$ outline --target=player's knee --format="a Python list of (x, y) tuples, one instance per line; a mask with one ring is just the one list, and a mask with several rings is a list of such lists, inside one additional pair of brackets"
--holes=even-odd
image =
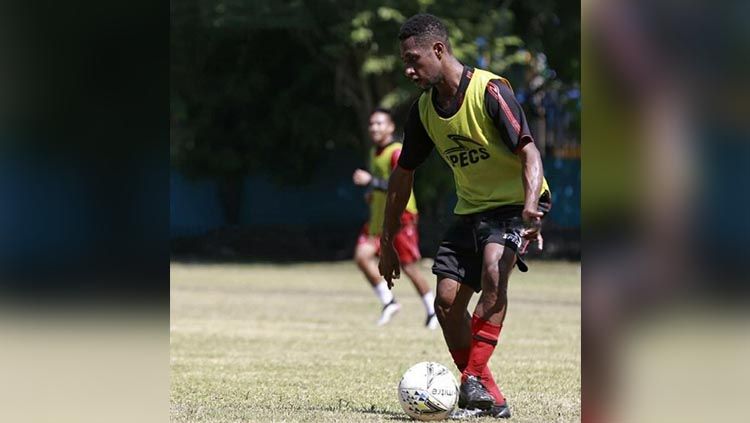
[(435, 314), (442, 328), (445, 326), (448, 320), (448, 312), (440, 307), (436, 306), (435, 309)]
[(355, 250), (354, 259), (354, 260), (357, 264), (361, 265), (365, 264), (371, 259), (372, 255), (366, 248), (359, 248)]
[(435, 299), (435, 312), (441, 324), (448, 322), (451, 316), (451, 311), (453, 303), (453, 299), (438, 294), (438, 295)]
[(448, 301), (440, 296), (437, 296), (435, 300), (435, 308), (436, 312), (440, 318), (440, 315), (447, 316), (450, 310), (452, 304)]

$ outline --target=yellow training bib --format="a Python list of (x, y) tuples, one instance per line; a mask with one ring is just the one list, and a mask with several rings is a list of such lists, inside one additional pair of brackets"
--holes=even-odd
[[(395, 150), (401, 149), (402, 143), (394, 142), (385, 147), (380, 153), (376, 155), (376, 149), (372, 150), (370, 159), (371, 167), (371, 173), (374, 178), (388, 180), (391, 173), (391, 160)], [(382, 230), (386, 200), (386, 193), (379, 190), (374, 190), (371, 197), (370, 208), (369, 235), (373, 236), (377, 236), (381, 234)], [(412, 189), (405, 211), (417, 214), (416, 200)]]
[[(426, 131), (434, 143), (439, 153), (451, 168), (453, 172), (458, 200), (454, 212), (460, 215), (471, 214), (507, 205), (523, 205), (525, 197), (522, 176), (522, 164), (520, 158), (508, 149), (502, 140), (499, 132), (485, 110), (485, 89), (490, 80), (499, 79), (510, 87), (508, 81), (501, 77), (483, 70), (475, 69), (466, 91), (465, 97), (458, 111), (451, 118), (444, 118), (438, 115), (432, 101), (432, 89), (422, 94), (418, 103), (421, 121)], [(546, 178), (543, 182), (541, 193), (549, 189)]]

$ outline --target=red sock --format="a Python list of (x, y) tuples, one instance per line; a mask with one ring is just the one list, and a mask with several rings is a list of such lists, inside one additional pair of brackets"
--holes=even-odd
[(481, 375), (481, 380), (483, 384), (494, 398), (497, 405), (503, 405), (506, 401), (504, 396), (497, 385), (491, 372), (488, 366), (486, 366), (483, 371)]
[(460, 372), (463, 373), (468, 363), (470, 348), (466, 348), (462, 349), (449, 350), (455, 364)]
[[(484, 385), (495, 399), (495, 403), (499, 405), (505, 404), (506, 400), (502, 392), (497, 385), (491, 372), (488, 366), (485, 366), (481, 375), (481, 379)], [(470, 348), (463, 349), (450, 350), (450, 353), (457, 368), (463, 373), (468, 363)]]
[(472, 318), (472, 341), (468, 364), (462, 375), (462, 379), (469, 375), (480, 377), (484, 371), (493, 352), (497, 343), (502, 326), (494, 324), (475, 315)]

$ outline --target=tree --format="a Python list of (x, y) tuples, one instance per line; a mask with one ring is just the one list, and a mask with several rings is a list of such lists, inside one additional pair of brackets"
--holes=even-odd
[[(529, 63), (529, 50), (560, 46), (565, 50), (578, 47), (555, 41), (577, 39), (580, 26), (571, 6), (561, 9), (565, 14), (564, 26), (553, 26), (561, 21), (556, 3), (547, 0), (466, 2), (455, 0), (363, 0), (359, 1), (327, 0), (233, 0), (177, 0), (172, 2), (171, 77), (172, 132), (171, 153), (174, 166), (189, 175), (209, 175), (221, 177), (226, 188), (225, 204), (230, 210), (244, 174), (265, 173), (283, 184), (302, 184), (315, 172), (317, 159), (335, 149), (355, 149), (364, 156), (370, 144), (367, 138), (367, 119), (374, 106), (392, 107), (400, 124), (419, 91), (402, 75), (397, 35), (400, 25), (409, 15), (427, 11), (441, 17), (449, 28), (454, 51), (459, 60), (501, 73)], [(418, 172), (430, 182), (417, 191), (424, 210), (438, 209), (444, 193), (453, 191), (450, 173), (431, 162)], [(536, 18), (541, 24), (520, 35), (519, 13), (527, 22)], [(574, 62), (559, 63), (567, 77), (576, 74)], [(558, 66), (557, 56), (568, 61), (567, 51), (550, 53), (551, 66)], [(232, 222), (237, 211), (228, 210)]]

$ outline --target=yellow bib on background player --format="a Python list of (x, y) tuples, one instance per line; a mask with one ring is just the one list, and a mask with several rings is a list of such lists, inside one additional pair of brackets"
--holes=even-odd
[[(380, 154), (376, 154), (376, 149), (372, 150), (370, 159), (371, 175), (376, 178), (388, 180), (392, 171), (391, 164), (391, 159), (394, 151), (401, 148), (403, 144), (396, 142), (392, 142), (383, 149)], [(370, 207), (369, 235), (374, 236), (380, 235), (382, 231), (386, 201), (386, 193), (379, 190), (373, 190)], [(412, 189), (405, 211), (409, 212), (413, 214), (417, 214), (416, 200)]]
[[(439, 153), (452, 169), (455, 183), (458, 201), (453, 213), (460, 215), (477, 213), (506, 205), (523, 205), (525, 198), (522, 176), (522, 164), (520, 158), (503, 143), (499, 131), (486, 113), (484, 100), (486, 87), (490, 80), (499, 79), (510, 87), (508, 81), (501, 77), (483, 70), (475, 69), (466, 91), (464, 100), (459, 109), (452, 117), (444, 118), (437, 114), (432, 101), (432, 89), (423, 93), (419, 99), (419, 111), (422, 124), (435, 145)], [(541, 193), (550, 188), (544, 178)]]

